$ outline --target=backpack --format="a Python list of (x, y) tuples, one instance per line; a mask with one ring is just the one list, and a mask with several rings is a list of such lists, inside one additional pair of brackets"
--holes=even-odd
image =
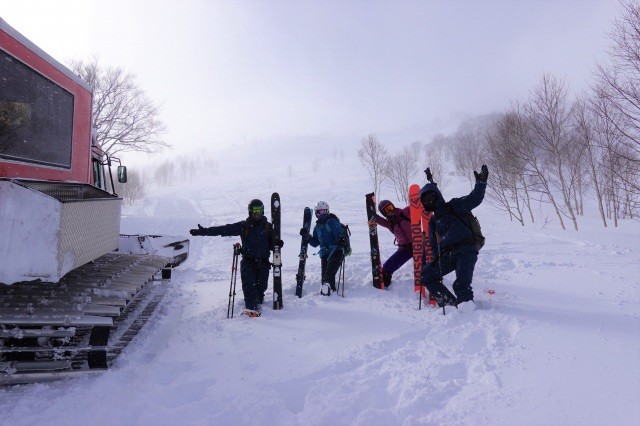
[(479, 251), (485, 244), (485, 238), (482, 233), (480, 224), (476, 216), (474, 216), (471, 212), (461, 215), (455, 212), (452, 206), (448, 203), (446, 203), (447, 211), (459, 220), (471, 231), (473, 240), (474, 241)]
[[(336, 219), (340, 225), (342, 231), (341, 235), (338, 240), (344, 239), (346, 243), (341, 246), (344, 250), (345, 257), (351, 254), (350, 239), (351, 232), (348, 226), (341, 223), (338, 217), (334, 213), (329, 213), (329, 217)], [(329, 223), (325, 223), (326, 229), (331, 233), (331, 230), (328, 224)]]

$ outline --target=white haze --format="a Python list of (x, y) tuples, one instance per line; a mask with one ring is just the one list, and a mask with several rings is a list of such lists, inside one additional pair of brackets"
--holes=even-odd
[(545, 72), (565, 79), (576, 94), (587, 88), (596, 61), (605, 59), (606, 35), (620, 7), (615, 0), (484, 0), (365, 1), (279, 0), (265, 1), (203, 0), (64, 0), (0, 0), (0, 14), (7, 22), (61, 62), (96, 56), (103, 66), (120, 67), (136, 76), (137, 83), (162, 109), (161, 119), (169, 126), (165, 137), (178, 154), (273, 139), (327, 135), (337, 139), (358, 141), (369, 133), (402, 135), (402, 144), (420, 140), (425, 142), (461, 117), (503, 111), (513, 99), (525, 99), (534, 82)]

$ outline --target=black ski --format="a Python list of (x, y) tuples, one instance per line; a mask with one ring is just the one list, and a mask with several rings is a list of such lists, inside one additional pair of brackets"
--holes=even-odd
[[(274, 249), (273, 256), (273, 309), (276, 310), (282, 309), (283, 305), (282, 296), (282, 282), (281, 269), (282, 265), (280, 248), (276, 245)], [(271, 217), (274, 230), (274, 239), (276, 243), (281, 239), (281, 211), (280, 198), (278, 193), (273, 193), (271, 197)]]
[[(370, 247), (370, 251), (372, 266), (373, 286), (379, 289), (383, 289), (385, 288), (382, 275), (382, 270), (379, 246), (377, 230), (377, 225), (369, 226)], [(366, 194), (366, 207), (368, 222), (376, 218), (376, 199), (374, 193)]]
[[(300, 251), (299, 258), (299, 264), (298, 271), (296, 275), (296, 294), (300, 299), (302, 296), (302, 291), (303, 285), (305, 278), (305, 270), (307, 255), (308, 243), (308, 239), (302, 238)], [(312, 215), (312, 209), (308, 207), (305, 207), (303, 215), (303, 227), (309, 234), (311, 225)]]

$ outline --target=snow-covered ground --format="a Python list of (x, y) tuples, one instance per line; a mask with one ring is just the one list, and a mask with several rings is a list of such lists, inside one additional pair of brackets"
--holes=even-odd
[[(355, 425), (640, 425), (640, 227), (637, 221), (623, 221), (618, 229), (602, 227), (593, 210), (580, 221), (581, 231), (560, 231), (557, 223), (522, 227), (495, 213), (486, 202), (476, 210), (487, 239), (476, 268), (474, 288), (478, 311), (465, 314), (426, 307), (419, 311), (409, 263), (396, 273), (390, 291), (372, 288), (363, 195), (370, 190), (370, 179), (351, 151), (345, 153), (344, 165), (337, 155), (323, 157), (316, 174), (312, 170), (312, 157), (301, 161), (286, 154), (280, 164), (269, 161), (266, 151), (258, 147), (241, 155), (220, 158), (217, 174), (198, 173), (192, 181), (150, 190), (147, 198), (125, 208), (121, 232), (185, 235), (198, 223), (207, 226), (243, 220), (249, 199), (260, 198), (267, 204), (272, 191), (280, 192), (283, 208), (284, 309), (275, 312), (267, 302), (261, 318), (251, 319), (238, 315), (243, 306), (239, 276), (234, 319), (226, 319), (233, 243), (240, 238), (192, 237), (189, 261), (177, 268), (158, 313), (108, 372), (72, 380), (0, 389), (0, 425), (11, 425)], [(310, 254), (303, 298), (294, 297), (302, 209), (324, 199), (352, 231), (353, 255), (347, 258), (345, 298), (319, 296), (319, 258)], [(471, 188), (461, 179), (442, 189), (446, 199), (463, 195)], [(384, 260), (394, 251), (392, 234), (379, 230)], [(397, 202), (389, 189), (382, 196)]]

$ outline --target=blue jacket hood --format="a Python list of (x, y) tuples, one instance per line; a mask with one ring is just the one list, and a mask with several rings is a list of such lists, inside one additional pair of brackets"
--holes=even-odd
[(437, 197), (436, 204), (436, 210), (438, 210), (444, 207), (445, 203), (445, 201), (439, 189), (435, 183), (428, 183), (422, 187), (419, 194), (421, 198), (423, 194), (427, 192), (432, 192), (436, 193)]

